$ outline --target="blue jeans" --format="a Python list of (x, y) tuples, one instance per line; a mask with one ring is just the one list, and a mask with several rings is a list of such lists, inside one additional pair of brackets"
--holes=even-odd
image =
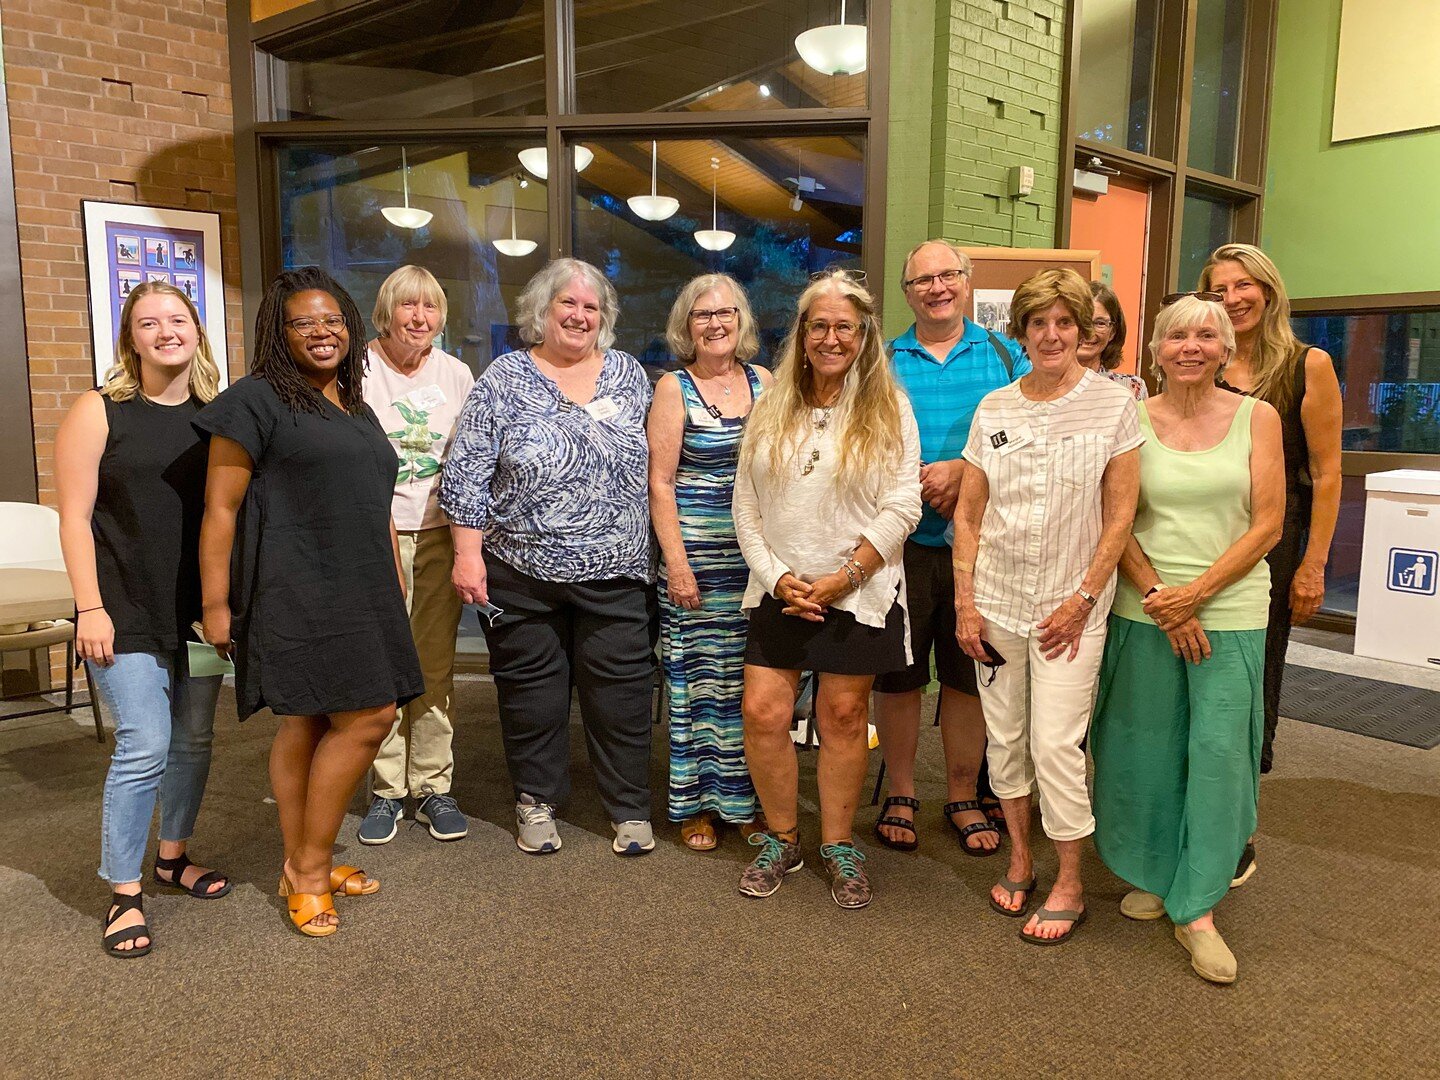
[(190, 839), (210, 767), (214, 713), (222, 676), (190, 678), (183, 649), (174, 653), (118, 653), (110, 667), (87, 663), (90, 683), (115, 725), (115, 749), (104, 787), (100, 876), (112, 884), (138, 883), (158, 793), (161, 810), (160, 840), (183, 841)]

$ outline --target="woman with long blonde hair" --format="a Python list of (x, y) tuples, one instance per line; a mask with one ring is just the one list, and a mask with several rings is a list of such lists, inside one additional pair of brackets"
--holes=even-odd
[(733, 505), (736, 533), (751, 574), (742, 606), (749, 614), (742, 703), (746, 756), (768, 827), (749, 838), (760, 850), (740, 878), (741, 894), (764, 898), (803, 863), (798, 837), (798, 768), (788, 729), (801, 672), (817, 672), (816, 721), (821, 739), (817, 772), (822, 857), (830, 877), (832, 898), (844, 909), (862, 908), (871, 900), (871, 886), (861, 866), (864, 856), (853, 844), (853, 821), (867, 764), (868, 700), (875, 675), (905, 667), (910, 661), (901, 557), (905, 540), (921, 515), (918, 428), (909, 402), (891, 374), (872, 297), (856, 277), (838, 269), (818, 276), (799, 298), (796, 319), (780, 353), (774, 386), (756, 403), (742, 445)]
[(113, 891), (101, 945), (112, 957), (136, 958), (149, 953), (153, 938), (142, 908), (141, 877), (151, 821), (158, 797), (161, 823), (154, 881), (208, 901), (228, 894), (233, 886), (225, 875), (191, 863), (186, 853), (207, 780), (219, 675), (191, 677), (186, 653), (192, 624), (201, 614), (197, 542), (204, 501), (206, 449), (190, 421), (218, 391), (219, 375), (198, 313), (186, 294), (166, 283), (146, 282), (131, 291), (120, 314), (116, 361), (100, 389), (85, 392), (70, 409), (56, 437), (56, 470), (63, 554), (76, 602), (76, 644), (93, 688), (115, 723), (115, 749), (105, 783), (100, 874)]
[[(1305, 623), (1319, 610), (1325, 591), (1324, 573), (1338, 516), (1341, 490), (1342, 397), (1333, 361), (1325, 351), (1299, 342), (1290, 326), (1290, 301), (1277, 266), (1262, 250), (1252, 245), (1235, 243), (1216, 248), (1200, 273), (1199, 287), (1222, 301), (1235, 329), (1236, 352), (1224, 370), (1221, 386), (1265, 400), (1279, 412), (1282, 421), (1286, 486), (1285, 522), (1281, 538), (1267, 557), (1271, 573), (1271, 601), (1265, 660), (1265, 722), (1261, 773), (1271, 770), (1285, 655), (1292, 625)], [(1254, 850), (1248, 846), (1235, 880), (1241, 884), (1254, 870)]]

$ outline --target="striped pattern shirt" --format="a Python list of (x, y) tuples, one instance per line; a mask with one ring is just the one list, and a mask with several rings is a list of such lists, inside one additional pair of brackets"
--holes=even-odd
[[(1073, 389), (1055, 401), (1039, 402), (1024, 398), (1018, 382), (988, 394), (977, 409), (963, 457), (986, 474), (990, 492), (981, 523), (974, 581), (976, 607), (984, 618), (1015, 634), (1026, 635), (1077, 591), (1095, 554), (1103, 530), (1101, 481), (1110, 459), (1143, 444), (1134, 397), (1127, 388), (1087, 370)], [(1107, 618), (1116, 586), (1112, 573), (1087, 621), (1087, 628), (1099, 627)]]

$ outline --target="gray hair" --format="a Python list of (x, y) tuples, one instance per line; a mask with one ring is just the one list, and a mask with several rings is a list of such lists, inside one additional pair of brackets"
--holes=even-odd
[(743, 363), (754, 358), (760, 351), (759, 335), (748, 299), (742, 286), (731, 275), (720, 273), (709, 273), (692, 278), (681, 290), (671, 308), (666, 327), (666, 339), (673, 354), (687, 363), (695, 358), (696, 348), (689, 326), (689, 313), (700, 296), (712, 290), (724, 288), (728, 290), (738, 311), (737, 319), (735, 359)]
[(1174, 330), (1210, 325), (1217, 331), (1227, 353), (1219, 368), (1222, 372), (1235, 353), (1236, 341), (1233, 325), (1222, 303), (1204, 300), (1190, 294), (1161, 309), (1155, 321), (1149, 347), (1151, 355), (1151, 369), (1157, 380), (1163, 387), (1164, 374), (1158, 363), (1158, 352), (1163, 340)]
[(902, 263), (900, 281), (903, 290), (911, 260), (924, 248), (931, 245), (940, 245), (946, 247), (955, 256), (959, 263), (959, 269), (967, 278), (971, 276), (973, 272), (972, 260), (962, 248), (955, 243), (943, 238), (933, 238), (920, 242), (908, 252)]
[(596, 346), (602, 351), (609, 349), (615, 341), (615, 328), (619, 312), (618, 298), (614, 288), (600, 270), (590, 263), (575, 258), (560, 258), (551, 261), (528, 282), (517, 301), (515, 315), (521, 338), (529, 345), (543, 342), (545, 324), (550, 304), (577, 276), (596, 293), (600, 302), (600, 324)]

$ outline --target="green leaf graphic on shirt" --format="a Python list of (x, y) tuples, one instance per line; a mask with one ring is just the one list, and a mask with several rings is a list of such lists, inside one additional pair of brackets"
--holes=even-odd
[(426, 479), (437, 474), (441, 467), (437, 458), (431, 454), (434, 444), (443, 440), (444, 434), (430, 430), (428, 411), (415, 408), (404, 401), (396, 401), (391, 404), (407, 423), (403, 430), (386, 434), (387, 438), (397, 443), (400, 451), (401, 466), (397, 476), (397, 486), (416, 480)]

